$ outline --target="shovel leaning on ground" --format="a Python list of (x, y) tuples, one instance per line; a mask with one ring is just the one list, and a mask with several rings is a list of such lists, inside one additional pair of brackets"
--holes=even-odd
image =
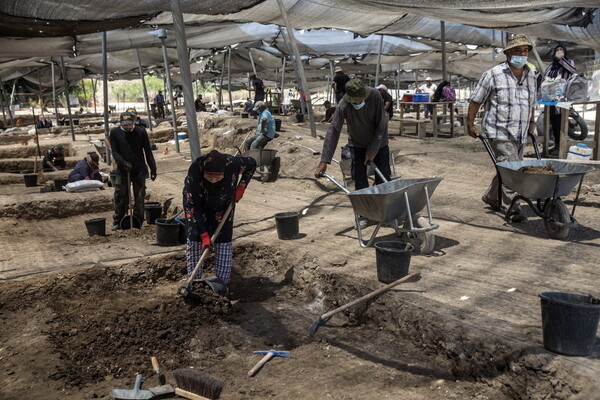
[(130, 400), (142, 400), (154, 398), (155, 394), (148, 390), (140, 390), (143, 376), (140, 374), (136, 374), (134, 388), (129, 390), (125, 389), (113, 389), (110, 394), (113, 398), (117, 399)]
[(309, 329), (309, 336), (313, 336), (321, 325), (325, 323), (332, 317), (336, 314), (356, 305), (366, 301), (376, 296), (385, 292), (402, 283), (417, 277), (421, 274), (417, 272), (404, 277), (378, 289), (362, 297), (317, 317), (311, 325)]
[(127, 170), (127, 177), (128, 195), (129, 205), (128, 207), (129, 215), (122, 218), (120, 222), (120, 227), (122, 230), (133, 229), (131, 228), (141, 229), (141, 222), (138, 218), (133, 215), (133, 208), (131, 182), (131, 172)]
[(286, 358), (290, 358), (290, 353), (285, 351), (277, 351), (272, 349), (267, 351), (254, 351), (254, 353), (261, 354), (267, 354), (248, 372), (248, 376), (254, 376), (263, 366), (265, 364), (272, 358), (276, 356)]

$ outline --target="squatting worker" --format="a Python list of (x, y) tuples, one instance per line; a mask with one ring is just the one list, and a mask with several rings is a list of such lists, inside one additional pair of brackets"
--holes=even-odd
[[(485, 72), (478, 83), (470, 99), (467, 118), (467, 127), (470, 136), (476, 138), (480, 135), (475, 126), (475, 117), (481, 105), (485, 107), (485, 116), (483, 122), (483, 135), (488, 141), (498, 162), (507, 161), (522, 161), (524, 149), (528, 133), (533, 133), (535, 129), (534, 114), (534, 108), (537, 100), (536, 93), (536, 78), (534, 73), (527, 65), (528, 54), (533, 48), (525, 35), (520, 34), (512, 37), (508, 40), (505, 48), (506, 62), (502, 63)], [(494, 210), (499, 210), (502, 202), (509, 204), (516, 194), (505, 187), (502, 188), (503, 200), (498, 200), (498, 178), (495, 176), (482, 200)], [(511, 218), (513, 222), (521, 222), (526, 220), (518, 203)]]
[[(367, 164), (372, 161), (382, 173), (386, 179), (390, 180), (389, 151), (387, 130), (388, 118), (385, 113), (383, 98), (377, 90), (365, 86), (360, 79), (352, 79), (345, 85), (346, 93), (336, 108), (332, 122), (328, 129), (322, 150), (321, 161), (315, 171), (315, 177), (320, 178), (320, 174), (325, 172), (333, 157), (339, 140), (344, 120), (348, 123), (348, 144), (350, 148), (352, 163), (352, 169), (351, 174), (355, 181), (355, 189), (359, 190), (369, 186), (367, 175)], [(375, 185), (383, 182), (376, 173), (375, 178)]]
[(55, 171), (66, 168), (66, 163), (64, 157), (64, 149), (62, 144), (58, 144), (47, 150), (45, 155), (43, 159), (43, 165), (44, 169), (49, 169)]
[(275, 121), (272, 115), (263, 101), (258, 101), (254, 106), (253, 111), (258, 112), (257, 134), (245, 140), (244, 145), (245, 151), (264, 148), (268, 142), (272, 140), (275, 136), (276, 130)]
[(99, 171), (99, 157), (97, 153), (89, 153), (86, 157), (78, 162), (72, 171), (68, 174), (68, 182), (74, 182), (84, 180), (93, 180), (102, 181), (102, 177)]
[[(186, 254), (188, 276), (192, 273), (201, 256), (202, 250), (208, 247), (214, 247), (216, 255), (216, 276), (228, 284), (232, 268), (232, 246), (234, 207), (228, 217), (215, 241), (211, 244), (211, 238), (215, 232), (218, 225), (232, 201), (239, 202), (256, 169), (256, 161), (250, 157), (226, 155), (214, 150), (207, 154), (200, 156), (190, 167), (185, 181), (183, 193), (183, 205), (186, 213), (188, 236)], [(203, 270), (201, 266), (195, 279), (200, 279)]]
[(129, 201), (127, 176), (129, 172), (133, 189), (133, 195), (135, 202), (133, 214), (141, 223), (144, 219), (145, 182), (148, 177), (148, 166), (150, 170), (150, 178), (154, 181), (157, 176), (157, 169), (146, 130), (134, 124), (136, 117), (133, 113), (124, 112), (120, 117), (120, 126), (110, 131), (110, 143), (113, 156), (117, 163), (114, 198), (115, 204), (115, 212), (113, 216), (113, 231), (119, 229), (121, 219), (127, 214)]

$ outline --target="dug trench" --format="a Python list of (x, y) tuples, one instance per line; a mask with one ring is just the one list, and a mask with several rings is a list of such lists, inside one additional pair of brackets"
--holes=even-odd
[[(186, 301), (179, 293), (185, 274), (185, 256), (181, 253), (156, 256), (128, 263), (108, 263), (0, 285), (0, 319), (11, 322), (0, 331), (0, 354), (4, 375), (0, 396), (4, 399), (58, 399), (107, 398), (112, 388), (132, 388), (134, 373), (144, 373), (145, 388), (156, 385), (149, 357), (158, 357), (169, 383), (175, 383), (170, 372), (177, 368), (193, 368), (223, 381), (225, 385), (222, 397), (227, 399), (270, 398), (314, 399), (323, 397), (358, 399), (369, 393), (370, 398), (543, 399), (549, 392), (559, 399), (583, 393), (575, 373), (561, 373), (561, 358), (539, 349), (530, 349), (515, 341), (507, 341), (467, 325), (442, 305), (424, 302), (419, 296), (419, 282), (413, 282), (398, 287), (391, 292), (335, 316), (309, 338), (308, 329), (315, 317), (361, 296), (381, 286), (373, 280), (347, 277), (343, 272), (326, 272), (313, 257), (246, 240), (234, 248), (234, 271), (230, 285), (230, 299), (223, 298), (202, 287), (194, 286), (194, 290), (202, 295), (201, 302)], [(252, 351), (274, 349), (291, 352), (291, 359), (274, 358), (252, 379), (245, 374), (261, 357)], [(212, 255), (208, 260), (205, 276), (214, 276)]]

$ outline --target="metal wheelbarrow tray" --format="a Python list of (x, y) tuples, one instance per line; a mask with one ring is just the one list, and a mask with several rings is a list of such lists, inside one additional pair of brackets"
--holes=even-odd
[[(406, 237), (421, 254), (429, 254), (433, 249), (435, 242), (435, 237), (430, 231), (440, 226), (433, 222), (429, 200), (434, 191), (443, 178), (439, 177), (428, 178), (403, 179), (386, 182), (366, 188), (350, 192), (346, 187), (337, 182), (334, 178), (327, 174), (322, 174), (347, 194), (354, 211), (360, 247), (368, 247), (372, 245), (381, 226), (388, 225), (395, 229), (396, 233)], [(362, 237), (362, 229), (358, 221), (359, 216), (372, 220), (378, 223), (370, 238), (365, 242)], [(425, 208), (427, 209), (428, 218), (415, 215)], [(404, 224), (401, 228), (399, 224), (400, 220)]]
[[(534, 213), (543, 219), (549, 237), (556, 239), (564, 239), (568, 234), (570, 228), (578, 226), (578, 222), (574, 216), (583, 180), (585, 174), (596, 169), (589, 166), (553, 160), (541, 159), (537, 145), (536, 137), (530, 134), (537, 160), (505, 162), (498, 162), (487, 140), (479, 136), (495, 166), (499, 180), (498, 191), (498, 198), (502, 200), (502, 185), (518, 193), (512, 200), (507, 210), (501, 204), (500, 208), (505, 214), (505, 219), (509, 220), (518, 201), (522, 200), (526, 202)], [(555, 173), (549, 174), (542, 174), (519, 171), (520, 168), (528, 166), (537, 167), (543, 167), (550, 163)], [(568, 196), (578, 184), (578, 187), (571, 214), (560, 197)]]
[(273, 182), (277, 179), (280, 167), (280, 158), (276, 156), (277, 150), (271, 149), (255, 149), (246, 151), (243, 155), (247, 157), (251, 157), (255, 159), (257, 163), (257, 171), (260, 175), (263, 182)]

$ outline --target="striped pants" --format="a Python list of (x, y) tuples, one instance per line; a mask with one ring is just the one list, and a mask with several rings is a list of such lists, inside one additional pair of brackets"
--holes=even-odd
[[(227, 284), (229, 283), (233, 262), (232, 242), (225, 243), (215, 243), (213, 246), (216, 257), (216, 276), (221, 279)], [(191, 275), (202, 254), (201, 249), (201, 243), (196, 241), (191, 241), (188, 238), (186, 252), (187, 272), (188, 276)], [(204, 265), (201, 265), (194, 279), (201, 279)]]

